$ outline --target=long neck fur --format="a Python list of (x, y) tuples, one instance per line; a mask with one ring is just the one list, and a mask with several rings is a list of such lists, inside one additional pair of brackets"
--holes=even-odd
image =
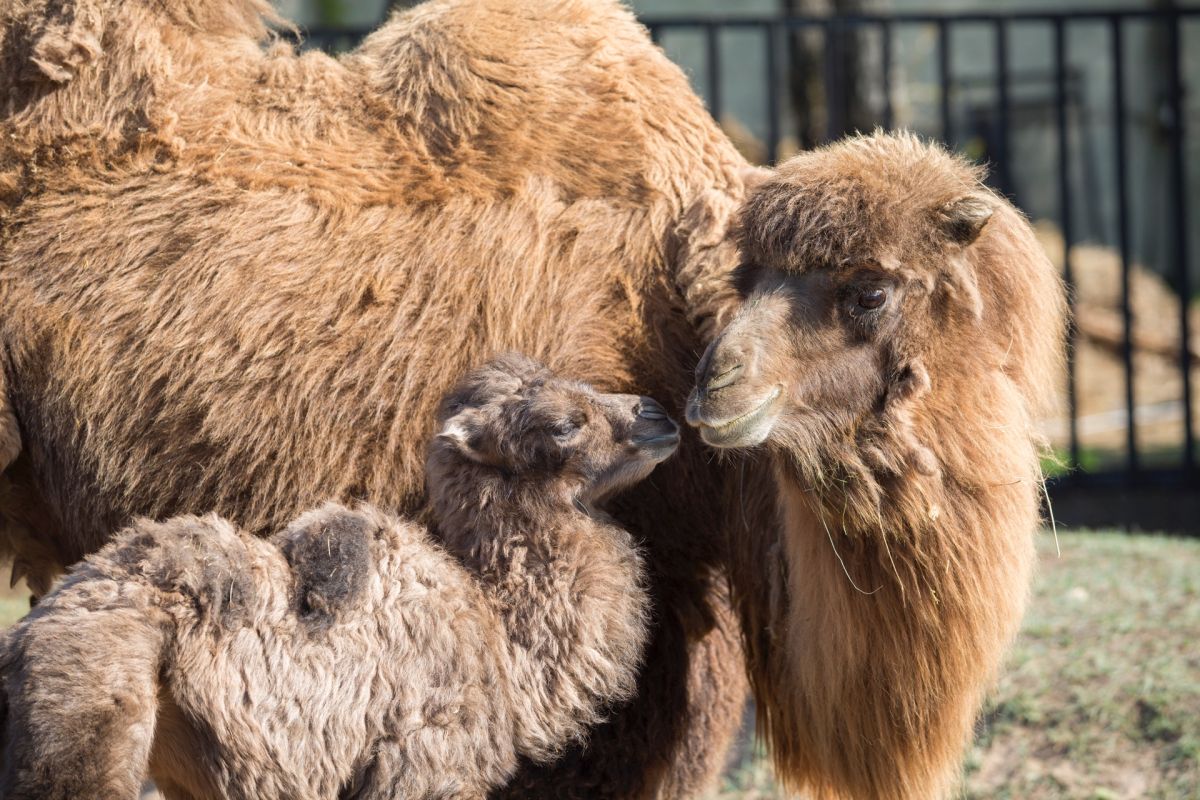
[[(932, 413), (921, 433), (942, 450), (943, 468), (938, 476), (907, 476), (872, 486), (870, 473), (846, 474), (843, 462), (832, 463), (821, 484), (780, 457), (777, 468), (789, 611), (780, 671), (784, 694), (768, 713), (793, 717), (769, 726), (778, 759), (819, 798), (927, 798), (944, 796), (957, 780), (961, 756), (984, 691), (1018, 627), (1033, 559), (1032, 534), (1037, 522), (1037, 467), (1033, 445), (1011, 441), (1028, 430), (979, 429), (970, 453), (945, 451), (936, 442), (961, 442), (962, 435), (939, 436), (941, 424)], [(999, 381), (979, 392), (981, 404), (1005, 389)]]
[[(759, 729), (771, 743), (778, 774), (816, 800), (932, 800), (949, 796), (957, 784), (976, 713), (1021, 622), (1035, 557), (1033, 536), (1039, 522), (1041, 440), (1033, 421), (1053, 396), (1052, 385), (1060, 373), (1065, 300), (1060, 281), (1017, 211), (1001, 206), (972, 252), (984, 309), (977, 323), (948, 316), (922, 355), (930, 381), (897, 412), (822, 432), (796, 430), (771, 453), (780, 530), (734, 558), (735, 573), (744, 585), (750, 558), (758, 564), (757, 580), (769, 588), (741, 587), (745, 618), (768, 629), (762, 636), (748, 628), (747, 643), (759, 706)], [(917, 445), (928, 450), (928, 458), (907, 459)]]
[(564, 492), (550, 497), (544, 483), (534, 484), (501, 474), (498, 470), (459, 461), (451, 464), (434, 456), (429, 465), (430, 498), (444, 545), (474, 574), (504, 623), (502, 653), (517, 713), (518, 745), (524, 754), (536, 759), (549, 758), (601, 717), (605, 705), (630, 695), (645, 638), (647, 598), (642, 586), (642, 562), (627, 532), (594, 514)]

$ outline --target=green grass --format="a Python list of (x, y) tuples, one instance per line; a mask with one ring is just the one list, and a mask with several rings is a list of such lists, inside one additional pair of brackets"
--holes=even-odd
[(30, 609), (28, 594), (19, 594), (6, 592), (0, 598), (0, 630), (6, 629), (26, 614)]
[[(1052, 452), (1041, 455), (1041, 465), (1043, 473), (1047, 478), (1060, 477), (1074, 472), (1097, 473), (1106, 470), (1123, 468), (1127, 462), (1127, 451), (1123, 448), (1101, 448), (1081, 446), (1079, 452), (1079, 463), (1073, 467), (1067, 450), (1062, 448), (1054, 448)], [(1182, 444), (1167, 446), (1140, 446), (1138, 452), (1140, 463), (1144, 468), (1177, 468), (1183, 464), (1183, 449)]]
[[(1195, 800), (1200, 797), (1200, 541), (1106, 533), (1061, 533), (1062, 557), (1057, 559), (1050, 535), (1040, 537), (1041, 567), (1025, 625), (985, 711), (979, 737), (967, 759), (961, 800)], [(750, 800), (781, 797), (762, 752), (750, 752), (729, 770), (713, 800)]]

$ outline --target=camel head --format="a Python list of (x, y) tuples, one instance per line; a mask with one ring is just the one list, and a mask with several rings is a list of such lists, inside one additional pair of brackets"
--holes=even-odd
[[(738, 311), (700, 359), (686, 417), (707, 444), (720, 448), (765, 447), (781, 455), (806, 485), (819, 486), (832, 482), (878, 488), (887, 481), (937, 476), (943, 467), (940, 428), (970, 412), (954, 405), (994, 374), (1024, 380), (1019, 364), (1024, 353), (1013, 350), (1016, 329), (1030, 322), (1025, 296), (1041, 285), (1050, 303), (1060, 294), (1039, 268), (1044, 256), (1022, 251), (1016, 259), (994, 251), (1027, 246), (1019, 234), (1027, 227), (1011, 207), (983, 186), (979, 169), (910, 135), (875, 135), (856, 138), (794, 158), (765, 179), (747, 196), (737, 233), (742, 259), (732, 278), (742, 300)], [(1046, 315), (1045, 332), (1022, 335), (1021, 352), (1043, 342), (1036, 357), (1045, 361), (1061, 327), (1061, 316)], [(1029, 276), (1020, 275), (1026, 261), (1034, 265)]]
[(792, 159), (753, 188), (742, 206), (736, 234), (741, 260), (732, 277), (741, 300), (699, 362), (686, 416), (704, 441), (717, 448), (765, 450), (774, 473), (780, 528), (757, 531), (761, 552), (784, 553), (784, 566), (746, 565), (767, 587), (756, 602), (782, 611), (781, 618), (749, 617), (750, 644), (760, 655), (753, 682), (760, 708), (769, 709), (768, 732), (779, 773), (818, 798), (940, 798), (951, 792), (981, 699), (1020, 621), (1031, 571), (1040, 479), (1034, 416), (1054, 394), (1065, 318), (1062, 286), (1024, 219), (1008, 202), (983, 187), (979, 169), (912, 136), (875, 134), (851, 139)]
[(486, 472), (499, 482), (517, 482), (543, 492), (548, 482), (556, 484), (551, 496), (577, 498), (589, 504), (645, 478), (655, 466), (673, 453), (679, 441), (679, 428), (654, 399), (633, 395), (600, 393), (586, 384), (558, 378), (540, 364), (525, 357), (509, 353), (470, 373), (446, 398), (439, 420), (440, 430), (431, 446), (429, 476), (431, 491), (436, 494), (438, 483), (467, 472), (477, 479)]

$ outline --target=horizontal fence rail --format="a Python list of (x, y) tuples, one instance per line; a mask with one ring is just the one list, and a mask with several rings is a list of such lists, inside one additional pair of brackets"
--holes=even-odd
[[(762, 160), (774, 164), (784, 153), (784, 141), (798, 122), (787, 81), (796, 79), (792, 49), (801, 35), (824, 53), (810, 65), (823, 89), (823, 141), (852, 133), (847, 49), (855, 46), (854, 36), (873, 36), (875, 57), (855, 78), (857, 91), (867, 85), (875, 94), (867, 125), (890, 129), (898, 123), (901, 94), (917, 85), (912, 75), (897, 73), (901, 37), (915, 30), (925, 32), (935, 96), (924, 133), (961, 150), (969, 139), (984, 139), (992, 187), (1019, 203), (1027, 194), (1052, 198), (1050, 218), (1062, 235), (1059, 253), (1074, 312), (1078, 302), (1076, 266), (1071, 254), (1099, 236), (1119, 261), (1119, 333), (1115, 332), (1123, 407), (1081, 417), (1080, 388), (1090, 378), (1078, 363), (1080, 328), (1073, 313), (1067, 353), (1065, 421), (1056, 426), (1066, 467), (1052, 481), (1057, 488), (1152, 487), (1200, 492), (1195, 445), (1194, 359), (1189, 311), (1192, 299), (1190, 207), (1194, 182), (1189, 180), (1186, 79), (1200, 80), (1200, 57), (1186, 65), (1185, 28), (1192, 21), (1200, 35), (1200, 7), (1163, 10), (1024, 11), (1009, 13), (911, 13), (828, 16), (685, 16), (642, 19), (654, 40), (671, 52), (671, 40), (689, 36), (693, 43), (692, 76), (712, 115), (724, 123), (730, 103), (746, 85), (728, 86), (724, 44), (728, 36), (755, 36), (762, 69), (751, 80), (762, 95), (760, 118), (749, 121), (761, 132)], [(1134, 194), (1132, 148), (1147, 141), (1161, 150), (1165, 166), (1161, 222), (1169, 232), (1165, 237), (1147, 237), (1163, 253), (1157, 274), (1179, 298), (1155, 313), (1178, 318), (1175, 363), (1180, 384), (1178, 400), (1144, 402), (1139, 393), (1134, 281), (1133, 212), (1150, 201)], [(1020, 162), (1015, 138), (1034, 117), (1046, 129), (1053, 169), (1018, 181)], [(971, 60), (985, 64), (991, 76), (956, 74), (953, 39), (967, 29), (989, 31), (990, 55)], [(1167, 444), (1168, 458), (1150, 462), (1138, 428), (1178, 418), (1179, 439)], [(1157, 31), (1164, 44), (1155, 72), (1131, 59), (1127, 41), (1134, 31)], [(1091, 435), (1107, 426), (1123, 431), (1117, 457), (1092, 465), (1081, 434)], [(1014, 65), (1014, 47), (1033, 31), (1046, 39), (1049, 51), (1037, 69)], [(336, 50), (350, 47), (367, 31), (312, 29), (306, 45)], [(1144, 101), (1149, 82), (1163, 90), (1150, 121), (1136, 128), (1130, 102)], [(1070, 35), (1081, 29), (1103, 33), (1106, 47), (1072, 52)], [(1078, 66), (1081, 57), (1107, 68), (1107, 86), (1101, 86)], [(968, 131), (955, 107), (981, 90), (991, 97), (990, 103), (969, 105)], [(1098, 174), (1111, 174), (1111, 192), (1099, 190)], [(1091, 133), (1102, 128), (1112, 132), (1102, 143)], [(1112, 211), (1107, 220), (1095, 209), (1110, 202)], [(1039, 99), (1030, 100), (1029, 86), (1041, 86)], [(1143, 83), (1128, 85), (1135, 66)]]

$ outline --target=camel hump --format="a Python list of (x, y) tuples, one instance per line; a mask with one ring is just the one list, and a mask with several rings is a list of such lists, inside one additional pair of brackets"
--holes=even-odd
[(267, 0), (170, 0), (123, 9), (120, 0), (34, 0), (0, 12), (0, 26), (17, 31), (15, 52), (22, 69), (17, 78), (28, 81), (48, 80), (59, 85), (73, 80), (81, 69), (100, 58), (109, 46), (122, 47), (107, 33), (116, 28), (140, 27), (154, 15), (192, 35), (247, 36), (258, 41), (267, 35), (269, 23), (283, 27), (287, 25)]
[(254, 610), (261, 602), (262, 593), (255, 583), (253, 565), (260, 562), (270, 549), (229, 521), (214, 514), (202, 516), (182, 515), (161, 522), (140, 518), (118, 533), (108, 545), (73, 568), (67, 582), (106, 578), (121, 582), (131, 580), (146, 585), (188, 608), (196, 619), (217, 629), (232, 630), (245, 625), (252, 619)]
[(295, 595), (297, 612), (304, 619), (317, 623), (333, 621), (342, 612), (356, 607), (366, 593), (371, 564), (371, 543), (373, 526), (364, 514), (332, 503), (299, 518), (281, 534), (277, 542), (292, 570), (296, 581)]
[(637, 27), (636, 18), (620, 0), (553, 0), (533, 3), (528, 0), (434, 0), (418, 7), (419, 14), (409, 14), (409, 18), (451, 29), (458, 35), (473, 36), (476, 31), (483, 37), (484, 32), (510, 34), (515, 31), (547, 39), (561, 37), (563, 28), (598, 27), (626, 26)]

